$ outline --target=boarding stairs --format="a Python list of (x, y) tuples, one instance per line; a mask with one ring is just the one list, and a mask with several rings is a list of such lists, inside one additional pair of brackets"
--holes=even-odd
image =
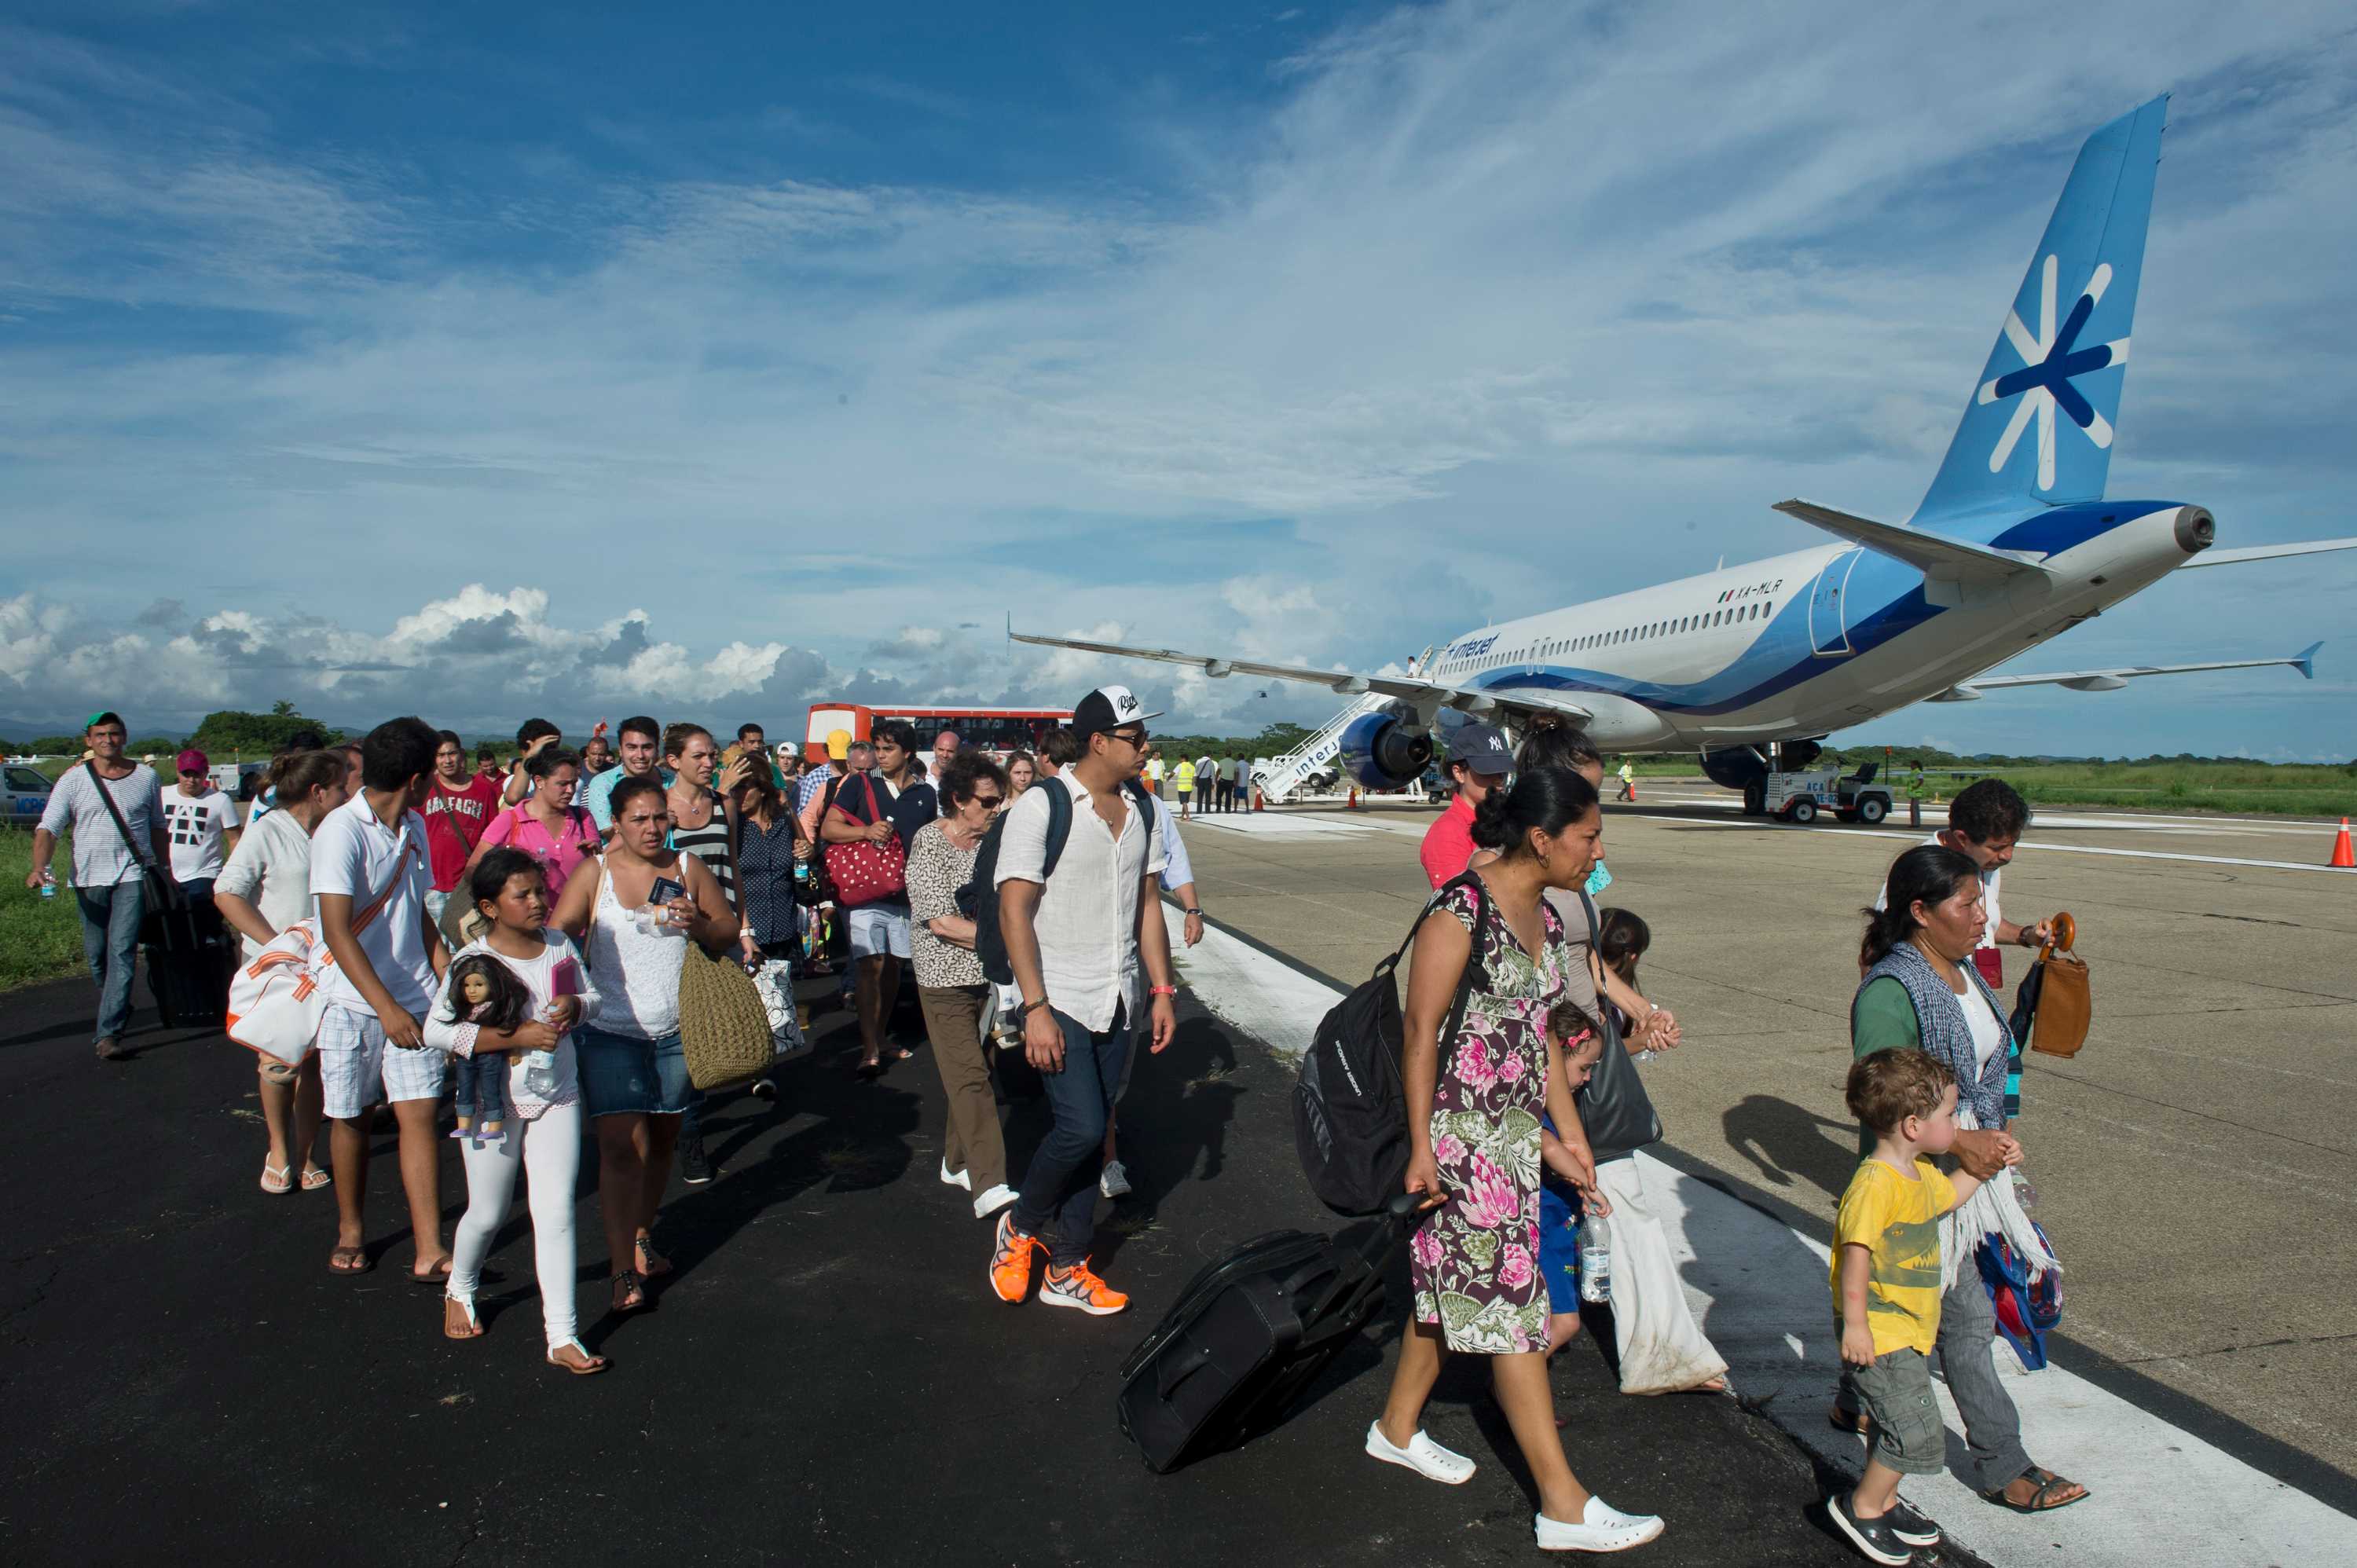
[[(1320, 728), (1300, 747), (1274, 760), (1255, 778), (1265, 802), (1275, 804), (1289, 800), (1311, 775), (1327, 767), (1338, 755), (1342, 737), (1352, 723), (1363, 715), (1387, 711), (1396, 700), (1378, 692), (1365, 693)], [(1409, 667), (1412, 672), (1422, 671), (1429, 662), (1433, 650), (1429, 649)]]

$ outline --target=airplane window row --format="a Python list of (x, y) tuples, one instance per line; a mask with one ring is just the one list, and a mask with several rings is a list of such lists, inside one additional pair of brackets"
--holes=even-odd
[(1622, 629), (1537, 644), (1533, 649), (1504, 651), (1458, 665), (1459, 669), (1472, 668), (1488, 669), (1524, 660), (1530, 657), (1550, 657), (1561, 653), (1616, 646), (1633, 641), (1767, 618), (1772, 615), (1772, 603), (1756, 599), (1746, 604)]

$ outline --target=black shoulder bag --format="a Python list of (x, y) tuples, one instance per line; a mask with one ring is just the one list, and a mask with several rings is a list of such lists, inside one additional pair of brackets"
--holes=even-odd
[(1663, 1129), (1643, 1085), (1641, 1073), (1626, 1049), (1612, 1004), (1602, 993), (1600, 958), (1597, 950), (1600, 926), (1592, 898), (1584, 890), (1578, 895), (1588, 929), (1587, 960), (1598, 981), (1598, 1021), (1604, 1033), (1602, 1055), (1587, 1083), (1577, 1091), (1577, 1105), (1596, 1164), (1621, 1157), (1663, 1139)]

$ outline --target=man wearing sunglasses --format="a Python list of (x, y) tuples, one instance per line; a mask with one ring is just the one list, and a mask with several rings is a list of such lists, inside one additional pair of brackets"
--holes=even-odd
[[(1017, 1201), (1000, 1214), (988, 1275), (1000, 1299), (1018, 1303), (1028, 1293), (1033, 1253), (1045, 1250), (1048, 1265), (1039, 1300), (1100, 1316), (1121, 1311), (1128, 1303), (1089, 1268), (1105, 1137), (1138, 1017), (1148, 1017), (1150, 1051), (1162, 1052), (1175, 1033), (1175, 986), (1167, 930), (1154, 879), (1166, 869), (1165, 850), (1154, 811), (1134, 789), (1146, 751), (1149, 714), (1128, 689), (1111, 685), (1088, 693), (1076, 707), (1071, 728), (1085, 749), (1078, 760), (1025, 793), (1004, 818), (996, 866), (1000, 931), (1021, 1001), (1017, 1012), (1027, 1059), (1040, 1072), (1054, 1122), (1021, 1181)], [(1060, 789), (1070, 810), (1069, 829), (1050, 865), (1051, 795)]]

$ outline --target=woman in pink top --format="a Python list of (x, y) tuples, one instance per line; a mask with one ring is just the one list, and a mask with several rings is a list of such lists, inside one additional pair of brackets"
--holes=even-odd
[(532, 854), (544, 867), (549, 901), (553, 908), (571, 875), (586, 859), (599, 853), (602, 842), (589, 811), (573, 803), (581, 771), (579, 757), (569, 750), (549, 746), (533, 756), (526, 765), (533, 789), (524, 800), (500, 812), (484, 831), (459, 881), (465, 886), (487, 851), (505, 844)]

